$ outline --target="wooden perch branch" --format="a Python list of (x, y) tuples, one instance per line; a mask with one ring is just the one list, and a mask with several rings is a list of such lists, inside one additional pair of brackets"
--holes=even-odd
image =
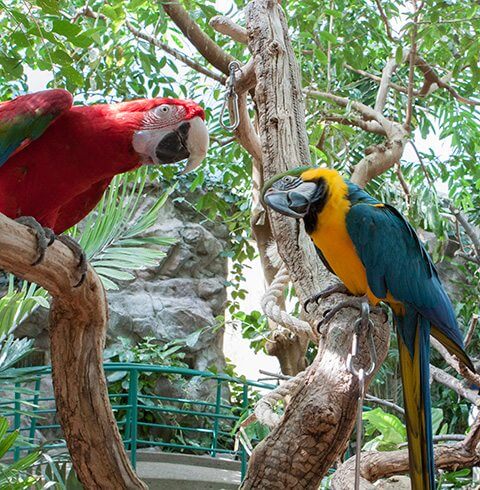
[(85, 282), (79, 289), (71, 286), (76, 283), (76, 262), (71, 251), (58, 241), (48, 248), (43, 262), (35, 267), (31, 266), (36, 254), (36, 240), (30, 230), (0, 214), (0, 268), (30, 282), (34, 282), (45, 288), (52, 296), (50, 315), (50, 334), (52, 365), (52, 372), (57, 409), (64, 434), (76, 473), (86, 489), (143, 489), (147, 488), (138, 478), (130, 465), (110, 406), (102, 359), (108, 316), (108, 309), (104, 289), (93, 269), (89, 268)]
[[(247, 475), (242, 488), (314, 488), (337, 457), (345, 448), (355, 421), (355, 406), (358, 387), (356, 381), (346, 369), (345, 360), (350, 346), (352, 320), (357, 311), (346, 310), (334, 320), (322, 339), (318, 356), (301, 380), (280, 422), (266, 439), (254, 450)], [(253, 57), (256, 76), (255, 99), (258, 116), (258, 125), (262, 146), (263, 177), (268, 178), (276, 173), (310, 162), (308, 142), (305, 126), (305, 116), (299, 71), (289, 38), (285, 16), (279, 4), (268, 0), (252, 0), (246, 10), (249, 47)], [(312, 245), (301, 225), (278, 214), (271, 214), (270, 220), (280, 255), (286, 266), (300, 298), (304, 299), (328, 284), (329, 276), (319, 264)], [(381, 318), (375, 317), (377, 327), (375, 335), (380, 360), (386, 355), (388, 344), (388, 326), (381, 314)], [(315, 324), (319, 317), (320, 308), (308, 316), (310, 323)], [(332, 297), (323, 303), (321, 308), (326, 308), (340, 297)]]
[[(373, 490), (377, 488), (370, 483), (398, 474), (405, 474), (409, 472), (408, 450), (397, 450), (399, 451), (377, 452), (373, 451), (362, 453), (361, 460), (361, 490)], [(477, 419), (471, 431), (463, 441), (452, 445), (442, 445), (434, 448), (435, 468), (452, 471), (462, 468), (477, 466), (480, 462), (480, 454), (477, 450), (479, 435), (479, 420)], [(348, 460), (339, 467), (332, 478), (331, 485), (331, 490), (342, 490), (353, 487), (355, 468), (355, 457)]]

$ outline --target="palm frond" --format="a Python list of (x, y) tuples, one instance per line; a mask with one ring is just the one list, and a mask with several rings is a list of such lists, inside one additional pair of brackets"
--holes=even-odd
[(141, 168), (132, 175), (115, 177), (96, 209), (87, 219), (84, 230), (80, 238), (80, 243), (84, 249), (90, 262), (101, 278), (106, 289), (119, 289), (115, 281), (130, 280), (134, 277), (129, 271), (155, 266), (165, 256), (165, 252), (157, 247), (169, 246), (176, 242), (172, 239), (159, 237), (142, 237), (156, 221), (160, 210), (173, 190), (169, 189), (161, 195), (155, 203), (146, 209), (142, 209), (147, 173), (147, 168)]

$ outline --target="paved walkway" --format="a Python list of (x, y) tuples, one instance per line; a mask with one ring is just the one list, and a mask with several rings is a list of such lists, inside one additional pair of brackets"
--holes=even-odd
[(237, 489), (241, 481), (240, 462), (225, 459), (169, 453), (139, 451), (138, 455), (137, 470), (138, 476), (153, 490), (229, 490)]

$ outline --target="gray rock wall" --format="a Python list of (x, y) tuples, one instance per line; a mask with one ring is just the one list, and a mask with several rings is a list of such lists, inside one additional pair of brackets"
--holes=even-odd
[[(214, 329), (216, 316), (223, 315), (226, 299), (227, 258), (223, 253), (227, 246), (228, 230), (225, 225), (204, 220), (191, 207), (185, 199), (175, 204), (173, 196), (162, 209), (158, 221), (149, 232), (158, 236), (175, 238), (176, 243), (166, 248), (167, 255), (157, 267), (138, 271), (134, 281), (120, 283), (120, 291), (109, 291), (110, 318), (107, 345), (116, 344), (119, 336), (126, 337), (136, 342), (148, 336), (165, 343), (178, 338), (184, 338), (200, 329), (204, 329), (194, 344), (186, 347), (186, 361), (191, 368), (202, 370), (213, 364), (220, 368), (225, 364), (222, 349), (223, 329)], [(16, 331), (17, 336), (36, 337), (36, 348), (48, 351), (47, 310), (38, 308)], [(144, 206), (148, 206), (150, 200), (146, 199)], [(194, 200), (194, 195), (187, 198)]]

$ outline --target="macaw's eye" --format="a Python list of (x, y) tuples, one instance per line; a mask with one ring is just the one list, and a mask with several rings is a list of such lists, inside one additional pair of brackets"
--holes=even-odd
[(284, 176), (283, 181), (284, 179), (284, 182), (288, 184), (292, 182), (294, 181), (292, 180), (294, 180), (292, 176), (286, 175), (288, 176)]
[(160, 115), (161, 114), (165, 114), (171, 111), (169, 110), (171, 109), (169, 105), (163, 104), (165, 105), (161, 105), (156, 108), (155, 112)]

